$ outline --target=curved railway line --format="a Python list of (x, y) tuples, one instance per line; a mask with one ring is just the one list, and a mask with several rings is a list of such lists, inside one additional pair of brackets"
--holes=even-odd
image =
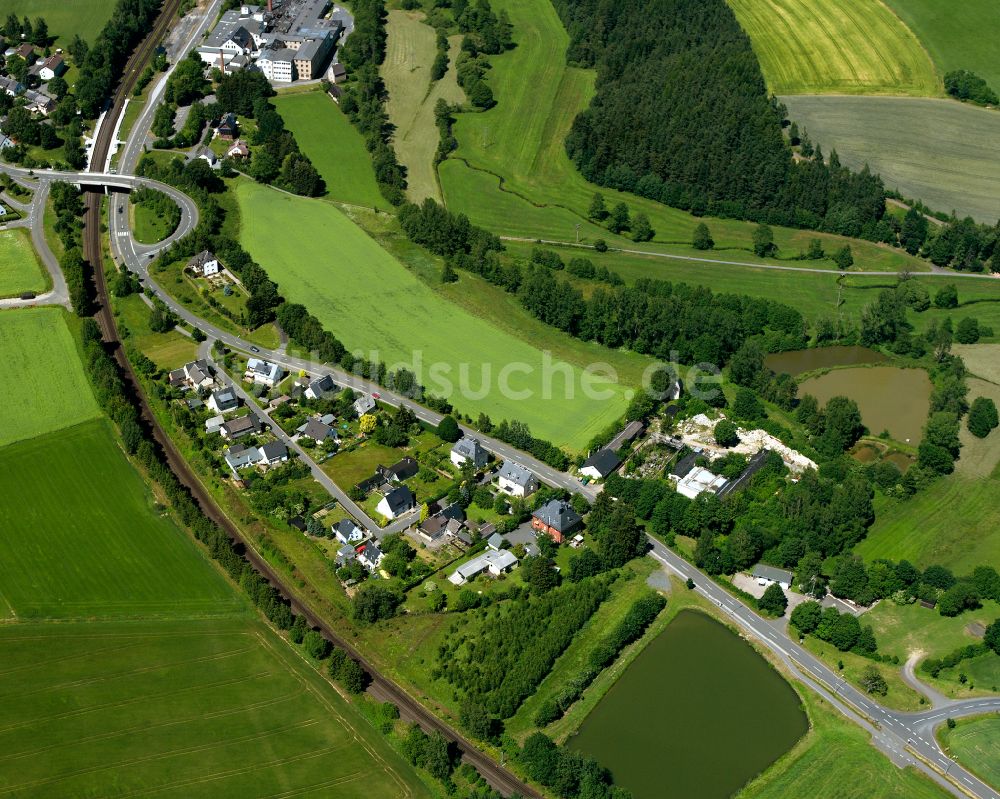
[[(492, 787), (506, 795), (518, 794), (529, 799), (542, 799), (540, 794), (497, 763), (427, 709), (397, 684), (383, 675), (324, 619), (296, 596), (287, 583), (248, 542), (242, 533), (216, 504), (156, 419), (134, 371), (122, 347), (108, 292), (103, 265), (104, 257), (101, 226), (101, 193), (90, 190), (85, 201), (84, 255), (91, 267), (95, 299), (94, 317), (100, 327), (106, 345), (112, 350), (140, 412), (142, 421), (161, 449), (166, 463), (199, 503), (202, 512), (226, 532), (248, 560), (289, 602), (294, 612), (303, 615), (311, 625), (361, 664), (372, 680), (368, 692), (377, 700), (391, 702), (399, 707), (401, 717), (417, 723), (428, 732), (437, 731), (456, 744), (464, 761), (473, 765)], [(152, 31), (136, 48), (127, 62), (105, 118), (93, 146), (89, 172), (102, 171), (110, 149), (117, 119), (145, 64), (166, 34), (182, 0), (166, 0)]]

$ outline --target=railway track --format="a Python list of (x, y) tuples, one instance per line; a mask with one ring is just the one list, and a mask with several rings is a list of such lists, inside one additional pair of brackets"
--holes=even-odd
[[(427, 709), (397, 684), (383, 675), (324, 619), (303, 601), (287, 583), (254, 548), (239, 529), (216, 504), (156, 418), (134, 370), (122, 347), (111, 305), (104, 273), (101, 222), (101, 193), (88, 191), (85, 203), (84, 254), (91, 267), (95, 299), (95, 317), (107, 346), (112, 349), (147, 431), (159, 445), (166, 463), (195, 498), (204, 514), (223, 529), (240, 549), (247, 559), (289, 602), (294, 612), (304, 616), (310, 625), (360, 663), (372, 679), (368, 691), (377, 700), (391, 702), (397, 706), (403, 719), (417, 723), (428, 732), (439, 732), (457, 745), (464, 761), (474, 766), (492, 787), (507, 796), (518, 794), (529, 799), (542, 799), (540, 794), (497, 763)], [(93, 147), (89, 171), (101, 171), (110, 149), (117, 119), (144, 66), (165, 36), (180, 4), (180, 0), (166, 0), (152, 31), (136, 48), (128, 60), (101, 129)]]

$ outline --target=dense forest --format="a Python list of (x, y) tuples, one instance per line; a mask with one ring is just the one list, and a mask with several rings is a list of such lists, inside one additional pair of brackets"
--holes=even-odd
[(567, 151), (584, 176), (594, 182), (695, 212), (872, 237), (884, 211), (884, 189), (880, 178), (865, 171), (855, 173), (817, 157), (796, 162), (782, 132), (785, 110), (769, 95), (751, 43), (724, 0), (628, 0), (619, 4), (600, 0), (555, 0), (554, 4), (570, 35), (569, 63), (598, 68), (597, 91), (591, 106), (577, 117), (566, 140)]

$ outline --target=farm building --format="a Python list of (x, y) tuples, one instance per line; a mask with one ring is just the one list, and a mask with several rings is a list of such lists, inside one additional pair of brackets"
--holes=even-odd
[(718, 494), (728, 482), (726, 478), (715, 474), (703, 467), (696, 466), (677, 482), (677, 492), (692, 500), (704, 492)]

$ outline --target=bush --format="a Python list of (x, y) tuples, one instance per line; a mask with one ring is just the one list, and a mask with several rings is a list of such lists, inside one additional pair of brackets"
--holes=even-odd
[(367, 686), (370, 680), (368, 675), (357, 661), (351, 658), (347, 658), (343, 663), (339, 671), (339, 679), (344, 688), (350, 693), (357, 695), (363, 692)]
[(729, 447), (736, 446), (739, 442), (736, 425), (728, 419), (722, 419), (716, 425), (714, 431), (715, 442), (720, 446)]
[(870, 665), (865, 667), (861, 680), (861, 685), (867, 693), (875, 695), (884, 696), (888, 693), (888, 686), (886, 680), (875, 666)]
[(762, 597), (758, 602), (758, 607), (765, 612), (775, 616), (783, 616), (787, 607), (788, 600), (780, 586), (776, 583), (771, 583), (766, 589)]
[(997, 408), (992, 398), (978, 397), (972, 403), (967, 420), (967, 427), (972, 434), (980, 438), (984, 438), (1000, 424)]
[(363, 622), (372, 623), (392, 617), (403, 600), (402, 594), (388, 587), (374, 581), (363, 585), (358, 591), (353, 600), (353, 614), (355, 619)]
[(303, 641), (303, 647), (308, 655), (315, 660), (322, 660), (329, 656), (332, 644), (318, 632), (311, 630), (305, 634)]

